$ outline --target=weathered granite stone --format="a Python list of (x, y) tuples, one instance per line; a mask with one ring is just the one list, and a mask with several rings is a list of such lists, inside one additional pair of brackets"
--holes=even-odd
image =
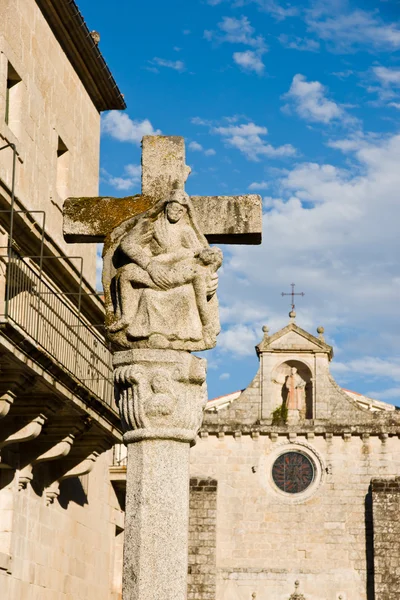
[(167, 439), (185, 442), (193, 442), (201, 425), (205, 405), (207, 401), (206, 376), (206, 361), (185, 352), (170, 350), (145, 350), (135, 349), (115, 353), (113, 358), (116, 399), (125, 431), (124, 440), (126, 444), (147, 439)]
[(128, 451), (123, 584), (123, 600), (185, 600), (187, 583), (189, 498), (189, 444), (168, 439), (149, 439), (128, 445)]
[(140, 350), (136, 349), (114, 353), (115, 380), (117, 400), (125, 432), (124, 441), (129, 444), (128, 455), (124, 561), (124, 600), (184, 600), (186, 591), (189, 495), (189, 447), (194, 441), (201, 424), (203, 411), (207, 400), (206, 383), (206, 361), (188, 353), (171, 350)]
[(189, 196), (181, 189), (174, 189), (167, 198), (159, 201), (151, 209), (125, 222), (113, 231), (106, 241), (103, 254), (103, 286), (105, 297), (108, 336), (114, 349), (131, 348), (172, 348), (178, 350), (202, 350), (216, 346), (216, 337), (220, 330), (216, 292), (218, 281), (217, 271), (222, 263), (222, 253), (217, 247), (210, 248), (198, 225)]
[(123, 589), (123, 600), (185, 600), (187, 585), (189, 486), (189, 449), (199, 430), (206, 401), (206, 362), (188, 352), (214, 347), (219, 329), (218, 304), (216, 294), (218, 282), (217, 271), (222, 262), (222, 252), (217, 248), (210, 248), (208, 242), (239, 243), (261, 243), (261, 200), (260, 196), (218, 197), (195, 197), (193, 204), (183, 188), (190, 170), (185, 163), (184, 140), (178, 137), (145, 136), (142, 142), (142, 195), (131, 198), (88, 198), (68, 199), (64, 205), (64, 236), (67, 241), (105, 241), (104, 252), (103, 284), (105, 296), (107, 333), (114, 356), (114, 375), (116, 399), (125, 431), (124, 440), (129, 445), (128, 454)]
[[(231, 244), (252, 244), (256, 245), (261, 243), (262, 223), (261, 196), (253, 194), (234, 196), (192, 196), (191, 200), (196, 218), (203, 233), (210, 243)], [(149, 209), (155, 203), (152, 196), (142, 194), (123, 198), (107, 197), (84, 197), (67, 199), (64, 204), (64, 223), (63, 227), (65, 240), (70, 243), (103, 242), (113, 229), (128, 219)]]
[[(153, 207), (158, 201), (168, 198), (175, 187), (183, 188), (191, 169), (186, 164), (184, 138), (177, 136), (144, 136), (142, 142), (142, 195), (122, 198), (84, 197), (66, 199), (63, 209), (64, 218), (63, 229), (65, 241), (72, 243), (103, 242), (111, 232), (125, 221)], [(262, 201), (259, 195), (250, 194), (237, 196), (195, 196), (191, 199), (195, 216), (202, 232), (211, 243), (261, 244), (262, 226)]]

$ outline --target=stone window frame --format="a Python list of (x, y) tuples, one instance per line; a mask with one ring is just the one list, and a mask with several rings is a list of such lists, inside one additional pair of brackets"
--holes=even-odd
[[(306, 502), (314, 496), (320, 487), (325, 482), (326, 476), (327, 468), (325, 463), (319, 452), (312, 446), (306, 442), (285, 440), (275, 445), (271, 450), (266, 460), (264, 470), (267, 482), (266, 489), (269, 495), (272, 495), (274, 498), (288, 504), (300, 504)], [(280, 490), (273, 480), (272, 473), (272, 469), (275, 462), (278, 457), (288, 452), (299, 452), (306, 456), (314, 464), (314, 478), (312, 483), (302, 492), (294, 494), (288, 493)]]
[[(16, 144), (18, 159), (22, 164), (25, 160), (23, 144), (21, 142), (24, 132), (25, 125), (24, 122), (24, 110), (26, 109), (27, 89), (26, 85), (27, 78), (25, 66), (4, 38), (0, 45), (0, 70), (2, 93), (1, 103), (0, 128), (0, 134), (4, 137), (4, 141)], [(18, 119), (11, 124), (6, 122), (6, 101), (8, 73), (9, 64), (16, 73), (20, 80), (14, 87), (14, 92), (18, 91), (17, 98), (17, 115)]]

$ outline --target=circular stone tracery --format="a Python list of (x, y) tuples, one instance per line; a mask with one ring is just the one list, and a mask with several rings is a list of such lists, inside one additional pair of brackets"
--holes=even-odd
[(314, 476), (315, 470), (314, 465), (310, 459), (304, 454), (300, 452), (292, 451), (281, 454), (275, 461), (272, 468), (272, 477), (275, 484), (281, 491), (291, 494), (295, 494), (303, 492), (311, 485), (314, 480)]

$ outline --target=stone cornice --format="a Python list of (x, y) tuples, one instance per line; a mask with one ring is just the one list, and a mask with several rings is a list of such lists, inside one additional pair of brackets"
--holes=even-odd
[(199, 437), (204, 438), (210, 435), (219, 437), (230, 436), (237, 438), (244, 436), (250, 436), (256, 440), (261, 436), (268, 436), (274, 439), (284, 436), (294, 439), (298, 437), (304, 436), (308, 439), (312, 439), (316, 436), (322, 436), (329, 440), (331, 437), (343, 437), (343, 439), (348, 440), (352, 437), (356, 437), (379, 436), (384, 442), (388, 436), (393, 437), (400, 436), (400, 424), (376, 424), (368, 423), (351, 426), (338, 424), (323, 424), (304, 426), (299, 425), (295, 426), (274, 426), (266, 424), (261, 424), (245, 425), (241, 424), (233, 425), (217, 425), (204, 423), (199, 433)]
[(87, 91), (97, 109), (101, 111), (116, 109), (125, 109), (126, 105), (119, 89), (101, 53), (93, 40), (82, 16), (74, 0), (36, 0), (37, 4)]

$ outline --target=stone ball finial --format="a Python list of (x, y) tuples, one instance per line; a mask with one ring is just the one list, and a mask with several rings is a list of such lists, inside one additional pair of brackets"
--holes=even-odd
[(93, 41), (96, 46), (99, 44), (100, 40), (100, 34), (96, 31), (94, 30), (90, 32), (90, 35)]
[(320, 326), (317, 329), (317, 333), (321, 335), (323, 335), (325, 330), (324, 331), (324, 327)]
[(296, 312), (293, 310), (291, 310), (289, 314), (289, 316), (291, 319), (295, 319), (296, 317)]
[(269, 327), (265, 325), (262, 328), (262, 330), (264, 334), (268, 334), (269, 330)]

